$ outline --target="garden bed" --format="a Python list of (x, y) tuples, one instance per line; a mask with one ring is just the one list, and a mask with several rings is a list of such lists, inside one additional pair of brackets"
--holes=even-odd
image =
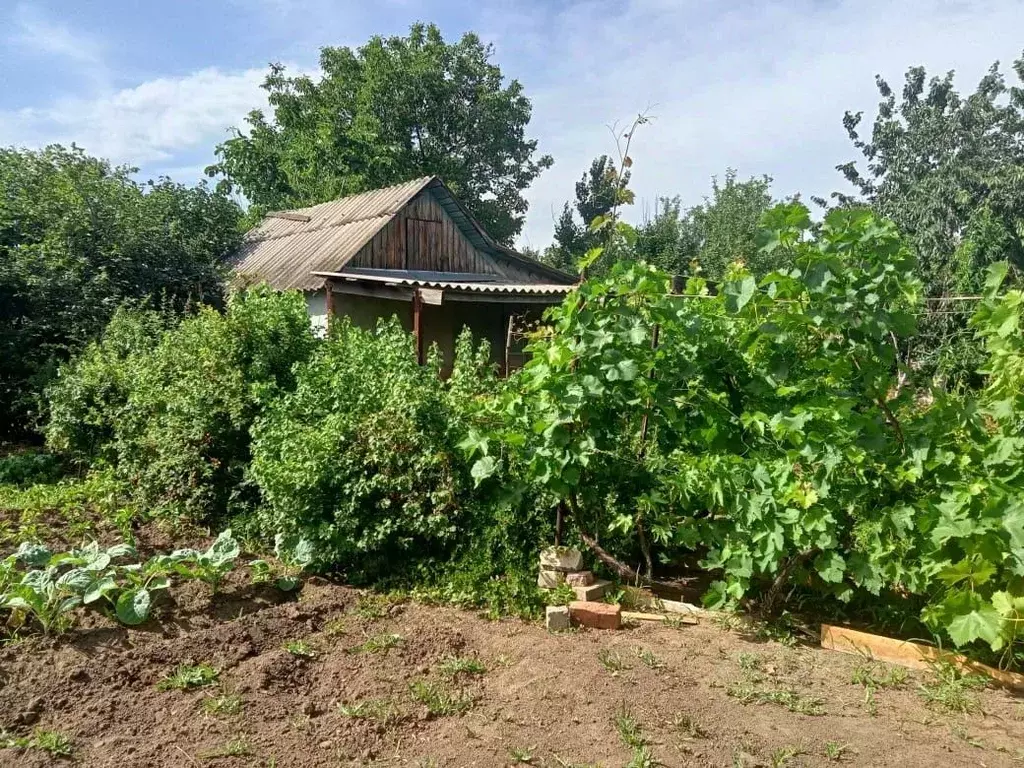
[[(524, 763), (541, 766), (598, 765), (898, 765), (902, 766), (1009, 765), (1022, 757), (1024, 706), (1009, 694), (993, 690), (972, 691), (956, 681), (937, 688), (933, 671), (908, 671), (808, 646), (768, 640), (711, 622), (675, 627), (646, 623), (614, 632), (584, 631), (550, 634), (538, 623), (485, 620), (470, 612), (379, 597), (313, 578), (296, 598), (233, 574), (217, 598), (195, 582), (172, 591), (144, 628), (127, 629), (94, 615), (60, 638), (29, 637), (0, 651), (0, 727), (27, 747), (0, 749), (0, 766), (46, 766), (62, 759), (90, 766), (293, 766), (384, 765), (491, 766)], [(71, 755), (61, 759), (39, 747), (63, 744)], [(164, 681), (177, 670), (173, 683), (207, 683), (180, 691)]]

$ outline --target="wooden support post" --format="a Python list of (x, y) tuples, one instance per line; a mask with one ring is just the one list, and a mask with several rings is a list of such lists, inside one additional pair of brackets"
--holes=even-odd
[(413, 333), (415, 341), (417, 363), (423, 365), (425, 361), (424, 356), (423, 331), (422, 322), (422, 297), (419, 289), (414, 289), (412, 300), (413, 324)]
[(507, 379), (510, 373), (510, 358), (513, 335), (514, 312), (510, 312), (508, 318), (506, 333), (505, 347), (504, 364), (504, 375)]
[(335, 312), (335, 303), (334, 282), (328, 279), (325, 283), (326, 292), (325, 311), (326, 312), (325, 329), (329, 336)]

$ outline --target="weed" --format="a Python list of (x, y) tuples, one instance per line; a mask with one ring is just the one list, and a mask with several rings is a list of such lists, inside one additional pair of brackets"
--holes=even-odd
[(593, 763), (573, 763), (563, 758), (556, 754), (552, 756), (552, 759), (559, 768), (601, 768), (599, 764)]
[(58, 731), (43, 729), (37, 729), (31, 736), (23, 737), (16, 736), (0, 730), (0, 748), (34, 749), (47, 752), (54, 756), (63, 757), (71, 756), (74, 751), (73, 743), (69, 737)]
[(202, 708), (205, 713), (211, 715), (237, 715), (241, 713), (244, 704), (243, 700), (240, 696), (232, 694), (222, 694), (215, 696), (209, 696), (202, 700)]
[(323, 630), (324, 634), (330, 637), (336, 637), (345, 634), (348, 628), (346, 619), (342, 617), (329, 621), (324, 625)]
[(908, 675), (908, 669), (901, 667), (890, 667), (886, 668), (871, 664), (864, 664), (855, 668), (851, 677), (851, 683), (876, 688), (896, 687), (906, 682)]
[(534, 759), (533, 751), (537, 747), (525, 748), (521, 748), (513, 747), (508, 749), (510, 758), (514, 764), (531, 764)]
[(633, 750), (630, 761), (627, 763), (626, 768), (656, 768), (660, 765), (655, 759), (652, 752), (648, 746), (644, 746)]
[(650, 650), (638, 646), (634, 648), (634, 655), (646, 666), (652, 669), (664, 668), (665, 666), (664, 662), (654, 655)]
[(247, 757), (253, 754), (252, 748), (243, 737), (238, 737), (230, 741), (222, 747), (201, 754), (200, 758), (206, 760), (210, 760), (222, 757)]
[(631, 669), (618, 652), (607, 648), (603, 648), (598, 651), (597, 657), (601, 664), (610, 672), (615, 675), (622, 671)]
[(349, 649), (354, 653), (376, 653), (388, 650), (403, 643), (404, 639), (401, 635), (390, 633), (380, 633), (370, 637), (361, 644)]
[(674, 728), (690, 739), (699, 739), (706, 738), (708, 734), (705, 729), (690, 716), (680, 712), (676, 714), (673, 720), (673, 724)]
[(850, 745), (835, 741), (829, 741), (824, 746), (824, 754), (829, 760), (836, 761), (841, 761), (845, 753), (850, 749)]
[(338, 706), (338, 712), (344, 716), (356, 719), (364, 719), (373, 720), (386, 725), (399, 719), (400, 715), (399, 710), (393, 702), (387, 699), (366, 699), (351, 705), (342, 704)]
[(462, 692), (457, 693), (423, 680), (413, 682), (410, 687), (413, 698), (425, 705), (430, 713), (434, 715), (444, 716), (460, 714), (471, 708), (473, 701), (469, 695)]
[(907, 670), (902, 667), (890, 667), (886, 668), (872, 663), (866, 663), (855, 668), (851, 677), (851, 683), (862, 685), (865, 690), (863, 705), (867, 712), (874, 717), (877, 713), (877, 704), (875, 698), (875, 693), (878, 689), (901, 686), (909, 676)]
[(664, 626), (674, 629), (682, 629), (692, 625), (694, 622), (685, 616), (668, 614), (663, 620)]
[(439, 669), (443, 676), (453, 679), (461, 674), (466, 675), (479, 675), (483, 674), (487, 671), (486, 667), (479, 659), (472, 657), (448, 657), (442, 660)]
[(305, 659), (313, 659), (318, 655), (318, 651), (310, 644), (303, 640), (294, 640), (286, 642), (282, 648), (294, 656)]
[(753, 653), (740, 653), (738, 657), (738, 663), (742, 671), (751, 672), (759, 671), (763, 665), (763, 661), (759, 654)]
[(793, 712), (808, 715), (819, 716), (825, 714), (819, 700), (801, 696), (792, 690), (781, 688), (764, 688), (750, 681), (730, 685), (726, 691), (727, 695), (737, 698), (743, 705), (752, 703), (761, 704), (771, 703), (781, 705)]
[(989, 679), (981, 675), (965, 674), (954, 664), (944, 661), (931, 664), (933, 679), (920, 685), (920, 692), (926, 703), (941, 708), (948, 712), (967, 714), (978, 711), (980, 704), (975, 691), (986, 688)]
[(770, 757), (770, 762), (771, 768), (783, 768), (788, 765), (793, 758), (802, 753), (799, 748), (787, 746), (779, 748), (773, 751)]
[(162, 691), (171, 690), (186, 690), (209, 686), (215, 684), (219, 676), (219, 670), (206, 663), (195, 665), (181, 664), (170, 674), (161, 680), (157, 685), (157, 689)]
[(983, 743), (977, 738), (970, 735), (962, 724), (956, 723), (950, 727), (951, 734), (973, 747), (981, 749), (985, 749)]
[(658, 764), (651, 751), (646, 738), (638, 722), (623, 702), (615, 715), (614, 724), (619, 736), (620, 740), (631, 752), (631, 758), (626, 768), (655, 768)]
[(636, 719), (623, 702), (614, 719), (614, 724), (621, 740), (625, 746), (631, 749), (635, 749), (646, 745), (646, 740)]
[(375, 593), (369, 593), (359, 597), (354, 611), (361, 619), (372, 620), (380, 619), (392, 613), (394, 608), (402, 602), (400, 597)]
[(574, 589), (566, 583), (562, 582), (552, 589), (546, 591), (544, 598), (545, 604), (549, 606), (565, 606), (578, 598)]

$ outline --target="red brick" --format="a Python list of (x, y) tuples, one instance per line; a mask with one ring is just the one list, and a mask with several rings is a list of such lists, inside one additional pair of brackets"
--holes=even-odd
[(598, 629), (618, 629), (621, 625), (621, 606), (607, 603), (584, 601), (574, 601), (569, 604), (570, 615), (573, 621), (581, 625)]

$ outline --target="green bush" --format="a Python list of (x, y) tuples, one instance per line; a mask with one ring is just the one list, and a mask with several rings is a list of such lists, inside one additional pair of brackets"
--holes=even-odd
[(129, 395), (147, 355), (158, 344), (169, 319), (160, 312), (126, 305), (118, 309), (98, 340), (90, 343), (79, 356), (59, 369), (56, 379), (47, 389), (49, 420), (44, 429), (48, 447), (83, 465), (111, 463), (116, 457), (114, 443), (116, 427), (126, 415)]
[(461, 414), (452, 406), (436, 364), (417, 365), (410, 336), (392, 319), (371, 333), (342, 322), (306, 364), (298, 367), (296, 390), (277, 400), (254, 428), (252, 477), (261, 490), (265, 506), (258, 514), (259, 528), (267, 537), (273, 533), (300, 534), (313, 542), (321, 559), (366, 576), (400, 568), (406, 558), (449, 550), (467, 519), (472, 487), (466, 466), (456, 446), (461, 434)]
[(63, 464), (58, 456), (42, 451), (29, 449), (15, 452), (0, 458), (0, 485), (9, 485), (24, 486), (40, 483), (46, 483), (56, 481), (62, 474), (64, 469)]
[(119, 315), (101, 341), (90, 346), (84, 355), (65, 367), (49, 394), (53, 417), (46, 433), (52, 447), (67, 451), (80, 460), (113, 463), (116, 475), (132, 490), (136, 502), (153, 513), (202, 521), (255, 501), (256, 495), (245, 483), (250, 444), (249, 431), (254, 419), (277, 394), (294, 386), (292, 366), (307, 359), (316, 344), (301, 294), (275, 292), (264, 285), (231, 296), (223, 313), (207, 307), (173, 327), (160, 331), (160, 319), (149, 312), (126, 312)]

